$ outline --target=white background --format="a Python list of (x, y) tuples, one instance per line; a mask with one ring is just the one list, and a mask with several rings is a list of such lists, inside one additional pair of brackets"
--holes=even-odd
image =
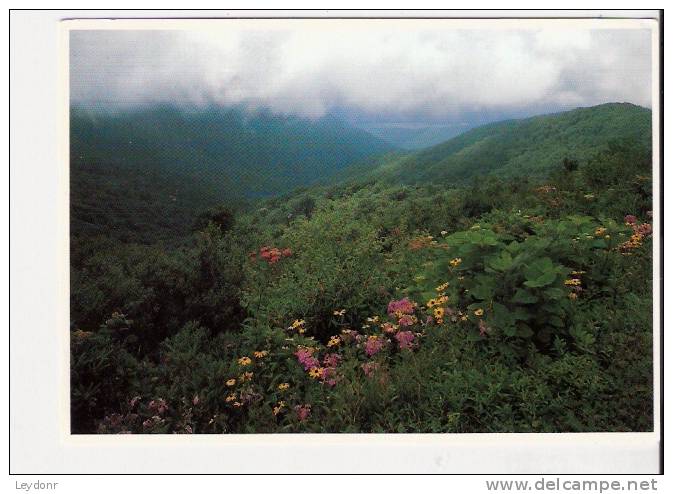
[[(14, 12), (11, 25), (11, 152), (10, 157), (11, 217), (11, 396), (11, 423), (11, 474), (43, 474), (12, 477), (8, 482), (49, 481), (45, 474), (89, 472), (94, 473), (237, 473), (382, 472), (527, 473), (550, 472), (655, 473), (658, 468), (658, 450), (650, 435), (611, 434), (591, 435), (501, 435), (497, 437), (481, 435), (441, 436), (285, 436), (129, 438), (69, 438), (64, 430), (63, 355), (67, 348), (59, 323), (68, 309), (62, 305), (64, 258), (63, 228), (67, 214), (62, 201), (67, 177), (58, 160), (63, 150), (58, 148), (62, 114), (58, 77), (62, 64), (58, 42), (58, 19), (76, 17), (131, 17), (220, 16), (215, 12), (197, 13), (153, 12)], [(61, 477), (59, 489), (117, 491), (120, 487), (115, 482), (157, 487), (159, 479), (134, 477), (96, 479), (92, 477)], [(241, 479), (245, 489), (278, 489), (279, 484), (288, 482), (297, 488), (335, 492), (335, 485), (322, 478), (287, 479), (287, 478)], [(482, 477), (452, 477), (446, 481), (463, 492), (485, 492)], [(172, 488), (184, 490), (196, 482), (213, 482), (212, 477), (189, 478), (169, 478)], [(418, 488), (406, 478), (394, 480), (398, 487)], [(211, 485), (229, 485), (231, 480), (217, 477)], [(453, 16), (457, 13), (432, 12), (438, 16)], [(538, 15), (554, 16), (548, 11)], [(539, 477), (527, 477), (532, 483)]]

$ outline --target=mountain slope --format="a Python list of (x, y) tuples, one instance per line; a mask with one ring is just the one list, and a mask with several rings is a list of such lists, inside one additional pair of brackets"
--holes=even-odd
[(402, 156), (395, 160), (388, 160), (361, 176), (408, 184), (439, 181), (464, 182), (478, 176), (496, 174), (502, 176), (531, 175), (538, 176), (544, 174), (567, 158), (580, 161), (586, 160), (615, 140), (632, 142), (649, 148), (651, 140), (651, 110), (626, 103), (612, 103), (554, 114), (488, 124), (469, 131), (434, 147)]
[(162, 222), (173, 231), (179, 224), (185, 226), (196, 212), (217, 203), (229, 203), (251, 198), (287, 192), (298, 186), (307, 185), (336, 173), (352, 162), (392, 149), (390, 145), (364, 131), (350, 127), (337, 118), (327, 116), (315, 121), (273, 114), (263, 111), (251, 114), (238, 109), (214, 107), (196, 111), (185, 111), (169, 105), (115, 113), (92, 112), (74, 108), (71, 112), (71, 169), (72, 221), (75, 233), (83, 229), (90, 232), (122, 231), (129, 228), (138, 232)]

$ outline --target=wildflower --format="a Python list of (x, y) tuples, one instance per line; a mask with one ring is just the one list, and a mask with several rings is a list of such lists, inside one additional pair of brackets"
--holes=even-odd
[(311, 406), (308, 404), (304, 405), (299, 405), (295, 406), (295, 411), (297, 415), (298, 420), (300, 421), (304, 421), (310, 416), (311, 410)]
[(438, 301), (437, 300), (433, 298), (434, 299), (430, 299), (426, 304), (427, 307), (430, 308), (434, 307), (434, 306), (438, 305)]
[(343, 316), (345, 314), (346, 310), (347, 309), (342, 309), (340, 310), (335, 310), (333, 314), (333, 315), (338, 316)]
[(410, 349), (412, 346), (415, 338), (414, 334), (410, 331), (399, 331), (395, 336), (395, 338), (398, 342), (400, 349)]
[(291, 326), (287, 329), (296, 330), (304, 326), (305, 325), (305, 321), (304, 319), (298, 320), (296, 319), (291, 325)]
[(253, 353), (254, 357), (260, 359), (265, 357), (269, 355), (269, 352), (265, 350), (261, 351), (256, 351)]
[(485, 311), (481, 308), (479, 308), (475, 310), (474, 313), (477, 317), (479, 317), (483, 316), (484, 312)]
[(285, 391), (285, 390), (289, 389), (290, 385), (289, 383), (282, 383), (278, 385), (278, 389), (281, 391)]
[(383, 339), (376, 335), (373, 335), (368, 337), (365, 343), (365, 353), (370, 357), (374, 355), (380, 351), (384, 347), (384, 343)]
[(634, 232), (644, 237), (652, 234), (652, 227), (651, 225), (647, 223), (643, 223), (643, 224), (635, 226), (634, 228)]
[(443, 236), (447, 235), (449, 233), (445, 230), (443, 230), (439, 233)]
[(391, 334), (395, 332), (397, 329), (399, 327), (389, 322), (385, 322), (381, 327), (384, 333)]
[(230, 394), (225, 398), (225, 402), (229, 403), (236, 400), (236, 398), (237, 398), (235, 394)]
[(290, 248), (286, 248), (282, 250), (282, 256), (287, 257), (293, 256), (292, 255), (292, 251)]
[(238, 359), (238, 364), (241, 366), (247, 366), (251, 364), (252, 362), (252, 361), (249, 357), (245, 356), (247, 357), (242, 357)]
[(379, 316), (372, 316), (374, 317), (369, 317), (367, 318), (367, 322), (374, 323), (372, 324), (377, 324), (379, 321)]
[(441, 319), (444, 315), (445, 310), (441, 307), (439, 307), (434, 309), (433, 313), (436, 319)]
[(568, 294), (568, 297), (572, 300), (576, 300), (577, 298), (577, 294), (574, 292), (572, 292)]
[(273, 415), (276, 416), (280, 413), (285, 406), (285, 402), (283, 401), (279, 401), (277, 405), (278, 406), (273, 407)]
[(448, 263), (454, 268), (458, 266), (462, 263), (462, 259), (460, 258), (454, 258)]
[(229, 387), (234, 386), (236, 383), (237, 382), (235, 378), (232, 378), (226, 381), (226, 385)]
[(239, 380), (242, 382), (250, 381), (254, 375), (253, 372), (246, 372), (239, 376)]
[(323, 365), (327, 368), (333, 369), (336, 368), (341, 361), (341, 356), (335, 353), (331, 353), (324, 356), (323, 361)]
[(394, 315), (399, 318), (403, 315), (408, 314), (413, 314), (416, 304), (411, 301), (406, 297), (402, 299), (397, 301), (391, 301), (388, 305), (387, 311), (389, 315)]
[(323, 375), (324, 368), (320, 367), (313, 367), (311, 368), (310, 368), (308, 373), (311, 378), (318, 379), (324, 376)]
[(633, 215), (626, 215), (624, 219), (625, 224), (629, 225), (633, 225), (637, 223), (637, 217)]
[(399, 325), (402, 326), (410, 326), (417, 323), (418, 321), (417, 317), (412, 315), (403, 315), (398, 321)]
[(440, 293), (445, 291), (448, 288), (449, 284), (450, 283), (446, 282), (436, 287), (435, 290)]
[(329, 347), (338, 346), (341, 342), (340, 338), (337, 336), (332, 336), (329, 341), (328, 340), (327, 347)]
[(581, 280), (576, 278), (571, 278), (573, 279), (567, 279), (564, 281), (564, 285), (569, 286), (577, 286), (581, 285)]
[(304, 370), (308, 370), (319, 365), (318, 361), (313, 355), (313, 349), (306, 347), (299, 347), (295, 353), (295, 354), (300, 364), (304, 365)]
[(595, 233), (594, 231), (595, 236), (601, 237), (605, 235), (607, 231), (608, 230), (604, 227), (598, 227), (597, 229), (596, 227)]

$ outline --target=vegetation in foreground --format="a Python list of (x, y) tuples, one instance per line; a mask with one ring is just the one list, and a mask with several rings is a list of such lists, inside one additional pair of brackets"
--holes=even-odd
[(259, 203), (249, 211), (212, 210), (195, 223), (194, 232), (179, 245), (126, 243), (108, 237), (74, 236), (72, 246), (72, 307), (71, 354), (72, 432), (78, 433), (427, 432), (515, 432), (644, 431), (652, 429), (652, 191), (650, 150), (631, 141), (601, 149), (587, 159), (562, 158), (544, 178), (490, 176), (454, 188), (438, 182), (405, 186), (364, 179), (332, 186), (316, 187)]

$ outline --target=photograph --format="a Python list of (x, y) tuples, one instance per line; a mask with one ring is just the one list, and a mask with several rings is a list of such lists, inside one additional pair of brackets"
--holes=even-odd
[(240, 18), (181, 21), (66, 21), (66, 131), (69, 197), (69, 328), (65, 328), (69, 359), (68, 421), (71, 435), (149, 434), (427, 433), (580, 433), (656, 432), (656, 313), (658, 179), (658, 83), (657, 21), (638, 19), (434, 19), (372, 18)]

